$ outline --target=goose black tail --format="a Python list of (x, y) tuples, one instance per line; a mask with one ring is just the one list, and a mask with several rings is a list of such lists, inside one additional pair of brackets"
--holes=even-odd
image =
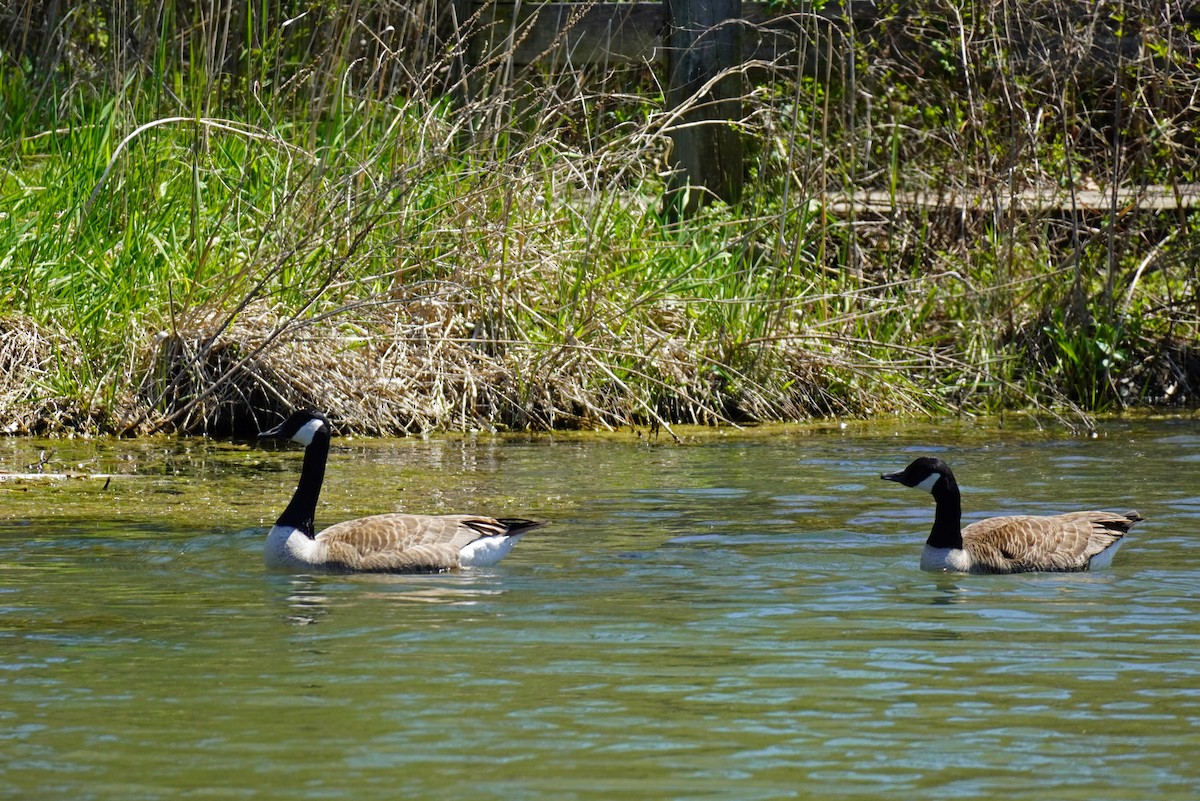
[(512, 536), (520, 535), (537, 528), (544, 526), (545, 522), (518, 518), (497, 518), (499, 522), (508, 528), (507, 535)]

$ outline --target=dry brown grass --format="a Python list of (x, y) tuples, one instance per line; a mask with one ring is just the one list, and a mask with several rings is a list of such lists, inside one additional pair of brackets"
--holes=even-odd
[(102, 425), (104, 414), (102, 410), (85, 406), (71, 392), (60, 390), (57, 373), (58, 366), (64, 362), (70, 363), (82, 358), (70, 340), (61, 333), (49, 330), (24, 315), (8, 314), (0, 318), (0, 434), (40, 434), (71, 430), (84, 432), (93, 431)]

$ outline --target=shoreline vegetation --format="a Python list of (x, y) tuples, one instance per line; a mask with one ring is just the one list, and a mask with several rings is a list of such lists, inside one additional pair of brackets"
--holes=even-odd
[(1020, 410), (1086, 428), (1092, 415), (1130, 408), (1196, 406), (1200, 374), (1200, 17), (1182, 1), (959, 3), (925, 0), (882, 8), (869, 20), (839, 19), (826, 65), (753, 63), (742, 77), (747, 182), (738, 204), (711, 203), (681, 221), (663, 213), (671, 125), (658, 76), (646, 65), (515, 67), (504, 58), (466, 65), (470, 18), (446, 34), (445, 2), (306, 3), (291, 19), (252, 4), (159, 3), (152, 6), (24, 1), (0, 12), (0, 431), (13, 434), (181, 432), (223, 434), (251, 431), (292, 407), (319, 406), (347, 433), (649, 428), (889, 415), (928, 416)]

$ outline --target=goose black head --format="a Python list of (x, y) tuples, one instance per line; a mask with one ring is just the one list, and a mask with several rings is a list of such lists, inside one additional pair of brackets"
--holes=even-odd
[(909, 487), (922, 489), (932, 493), (939, 482), (948, 478), (947, 484), (953, 482), (953, 475), (949, 467), (939, 459), (931, 457), (920, 457), (912, 462), (902, 471), (880, 475), (882, 479), (897, 482)]
[(317, 433), (323, 431), (328, 436), (330, 432), (330, 425), (328, 419), (319, 412), (306, 410), (295, 412), (284, 421), (278, 425), (259, 433), (259, 439), (287, 439), (306, 446), (312, 442)]

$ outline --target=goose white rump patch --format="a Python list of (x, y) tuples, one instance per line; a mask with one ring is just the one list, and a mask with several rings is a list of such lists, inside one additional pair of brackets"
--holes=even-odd
[(464, 567), (489, 567), (495, 565), (507, 555), (521, 538), (523, 534), (516, 535), (497, 535), (482, 537), (469, 543), (460, 550), (460, 564)]
[(1124, 543), (1123, 539), (1115, 542), (1107, 548), (1089, 559), (1088, 570), (1109, 568), (1116, 553)]

